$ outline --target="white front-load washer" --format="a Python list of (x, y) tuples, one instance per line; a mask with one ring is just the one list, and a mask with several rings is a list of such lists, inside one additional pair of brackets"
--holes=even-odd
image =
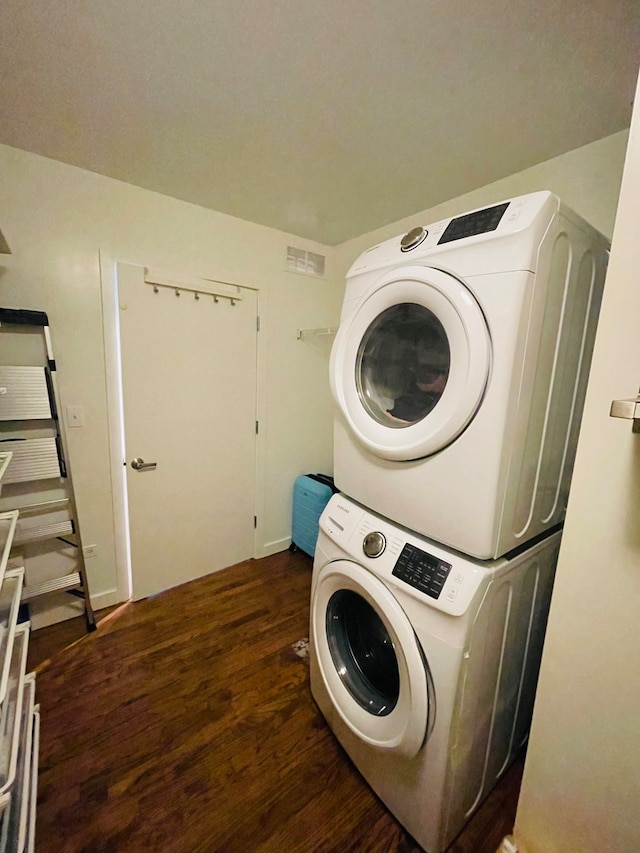
[(414, 531), (481, 559), (496, 558), (563, 521), (608, 255), (608, 241), (549, 192), (540, 191), (416, 229), (371, 248), (356, 261), (348, 273), (342, 313), (331, 356), (330, 377), (336, 408), (334, 436), (334, 476), (337, 488), (355, 500)]
[(322, 514), (313, 570), (310, 624), (310, 670), (312, 694), (330, 727), (367, 782), (411, 835), (430, 853), (439, 853), (452, 841), (519, 752), (527, 737), (560, 538), (556, 530), (515, 556), (482, 563), (417, 536), (369, 512), (343, 496), (334, 495)]

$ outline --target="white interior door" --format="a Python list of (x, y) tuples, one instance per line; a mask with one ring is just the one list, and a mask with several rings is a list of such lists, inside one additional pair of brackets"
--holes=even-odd
[[(144, 268), (118, 265), (118, 283), (125, 456), (133, 598), (140, 599), (251, 557), (254, 549), (257, 295), (254, 291), (202, 282), (205, 287), (238, 296), (235, 300), (181, 287), (155, 286), (146, 282)], [(132, 460), (141, 459), (146, 467), (134, 469)]]

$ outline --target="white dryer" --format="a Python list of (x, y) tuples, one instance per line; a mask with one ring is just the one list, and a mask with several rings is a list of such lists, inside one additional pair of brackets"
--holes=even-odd
[(331, 387), (337, 406), (334, 435), (334, 476), (337, 487), (355, 500), (414, 531), (484, 560), (497, 557), (563, 521), (608, 255), (609, 242), (550, 193), (544, 190), (420, 228), (371, 248), (356, 261), (348, 273), (342, 314), (331, 357)]
[(330, 727), (369, 785), (414, 838), (430, 853), (439, 853), (451, 842), (513, 760), (527, 738), (561, 533), (551, 533), (517, 556), (483, 563), (446, 549), (379, 518), (343, 496), (334, 495), (322, 514), (313, 570), (310, 625), (311, 692)]

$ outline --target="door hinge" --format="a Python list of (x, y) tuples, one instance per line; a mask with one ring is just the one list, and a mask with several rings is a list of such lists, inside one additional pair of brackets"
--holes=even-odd
[(256, 331), (259, 332), (260, 330), (260, 318), (261, 317), (257, 316), (256, 321)]
[(258, 528), (257, 527), (257, 516), (254, 515), (254, 529)]
[(255, 424), (255, 434), (258, 435), (259, 433), (259, 423), (256, 419)]

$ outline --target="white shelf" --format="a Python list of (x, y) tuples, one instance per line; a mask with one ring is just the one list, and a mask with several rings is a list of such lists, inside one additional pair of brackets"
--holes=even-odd
[(17, 627), (17, 620), (24, 575), (23, 568), (6, 572), (0, 591), (0, 706), (4, 701), (7, 693), (10, 675), (10, 665)]
[(3, 817), (1, 853), (13, 853), (13, 851), (25, 851), (30, 824), (30, 816), (32, 777), (35, 698), (35, 675), (31, 673), (25, 677), (22, 704), (19, 724), (20, 732), (19, 745), (15, 778), (9, 807)]
[(0, 494), (2, 490), (2, 481), (9, 464), (12, 458), (13, 453), (7, 450), (3, 450), (3, 452), (0, 452)]
[(297, 337), (298, 341), (307, 338), (328, 337), (333, 336), (337, 333), (338, 329), (337, 327), (322, 327), (320, 328), (298, 330)]
[(75, 572), (61, 577), (58, 577), (34, 586), (24, 586), (22, 593), (22, 601), (25, 602), (36, 597), (58, 591), (66, 590), (80, 585), (81, 582), (79, 573)]
[(29, 542), (42, 541), (63, 536), (68, 536), (74, 534), (72, 521), (68, 520), (35, 527), (19, 527), (14, 538), (14, 545), (21, 545)]
[(31, 769), (31, 775), (29, 795), (28, 814), (27, 837), (25, 847), (25, 853), (34, 853), (35, 841), (36, 812), (39, 757), (40, 723), (40, 709), (38, 704), (34, 707), (33, 724), (32, 746)]
[[(17, 355), (13, 365), (0, 365), (0, 450), (3, 454), (11, 452), (13, 458), (5, 466), (2, 509), (18, 511), (19, 516), (13, 537), (13, 546), (20, 546), (23, 551), (19, 556), (27, 565), (32, 558), (51, 558), (55, 570), (56, 556), (60, 539), (74, 545), (75, 573), (41, 584), (33, 584), (25, 593), (23, 600), (30, 600), (40, 594), (77, 587), (84, 600), (84, 611), (88, 632), (96, 628), (89, 594), (81, 535), (78, 523), (70, 472), (67, 466), (66, 438), (58, 415), (62, 410), (57, 399), (57, 379), (47, 315), (43, 312), (0, 309), (2, 316), (2, 339), (6, 334)], [(42, 354), (44, 349), (46, 364), (29, 364), (38, 350)], [(8, 562), (14, 563), (18, 556), (14, 551)]]
[(0, 584), (2, 584), (12, 544), (15, 538), (15, 533), (17, 526), (19, 511), (14, 510), (9, 512), (0, 513)]
[(18, 753), (20, 740), (22, 700), (24, 688), (29, 627), (26, 623), (16, 628), (15, 639), (11, 656), (8, 691), (2, 706), (2, 710), (0, 718), (0, 794), (11, 793), (16, 777)]
[(0, 421), (52, 419), (53, 415), (51, 408), (51, 403), (45, 368), (40, 366), (26, 366), (14, 367), (0, 365), (0, 387), (2, 391), (0, 395)]
[(12, 452), (14, 457), (10, 468), (6, 474), (4, 480), (6, 484), (35, 481), (45, 479), (60, 478), (62, 475), (57, 443), (55, 437), (32, 439), (17, 439), (4, 442), (5, 446)]

